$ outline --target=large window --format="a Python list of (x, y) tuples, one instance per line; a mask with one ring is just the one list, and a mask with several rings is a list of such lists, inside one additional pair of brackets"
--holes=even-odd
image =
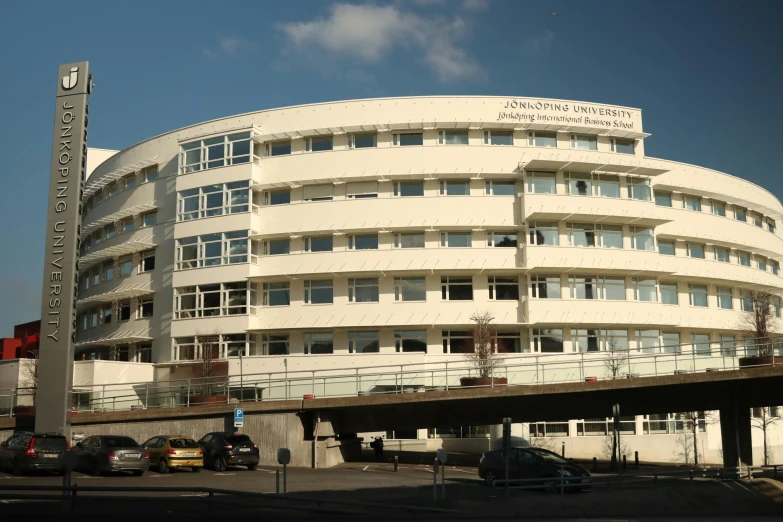
[(439, 144), (454, 145), (469, 145), (468, 129), (453, 129), (451, 130), (443, 130), (439, 131)]
[(514, 143), (513, 131), (495, 130), (484, 131), (484, 144), (495, 145), (513, 145)]
[(638, 250), (642, 250), (655, 251), (653, 229), (648, 227), (629, 227), (631, 238), (631, 247)]
[(354, 133), (349, 139), (349, 146), (357, 149), (364, 148), (373, 148), (377, 147), (377, 133)]
[(249, 262), (251, 245), (248, 231), (234, 231), (229, 232), (204, 235), (178, 239), (176, 243), (176, 270), (203, 267), (245, 263)]
[(271, 282), (269, 283), (263, 283), (262, 300), (262, 306), (290, 306), (290, 282)]
[(627, 180), (628, 195), (629, 199), (645, 201), (651, 201), (651, 195), (650, 180), (646, 178), (633, 178), (629, 177)]
[(263, 334), (261, 337), (262, 355), (289, 355), (289, 336), (286, 334)]
[(599, 352), (599, 330), (595, 329), (571, 329), (572, 346), (574, 347), (574, 351), (579, 352)]
[(256, 301), (255, 292), (255, 286), (247, 281), (231, 283), (211, 284), (175, 288), (175, 319), (179, 319), (231, 315), (254, 314)]
[(291, 193), (290, 189), (285, 189), (283, 190), (265, 191), (264, 194), (263, 204), (266, 206), (271, 206), (282, 205), (291, 203)]
[(219, 334), (204, 336), (178, 337), (173, 339), (173, 360), (199, 360), (203, 350), (211, 350), (215, 358), (224, 359), (231, 357), (237, 357), (241, 354), (245, 356), (256, 355), (256, 346), (253, 335), (242, 333), (236, 334)]
[(713, 214), (718, 216), (725, 217), (726, 215), (726, 203), (719, 201), (711, 200), (711, 210)]
[(257, 162), (257, 156), (253, 154), (250, 131), (203, 139), (183, 144), (180, 147), (179, 165), (181, 174), (231, 165), (247, 163), (251, 162), (251, 155), (254, 162)]
[(695, 354), (700, 355), (711, 355), (710, 340), (710, 335), (701, 333), (692, 333), (692, 348)]
[(316, 236), (304, 238), (304, 251), (309, 252), (331, 252), (333, 249), (333, 236)]
[(701, 212), (701, 198), (697, 196), (691, 196), (683, 195), (683, 209), (694, 211)]
[(514, 353), (529, 352), (529, 345), (526, 345), (523, 350), (520, 333), (519, 331), (497, 331), (495, 338), (497, 353)]
[(518, 239), (516, 233), (488, 232), (487, 235), (487, 246), (492, 247), (507, 247), (514, 248), (518, 246)]
[(177, 207), (177, 221), (185, 221), (208, 217), (245, 212), (249, 212), (251, 195), (248, 181), (241, 181), (224, 184), (212, 185), (178, 192)]
[(426, 301), (426, 282), (424, 277), (396, 277), (394, 280), (395, 301), (401, 301), (408, 302), (415, 301), (422, 302)]
[(549, 132), (538, 131), (534, 132), (528, 132), (528, 145), (538, 147), (557, 147), (557, 134), (554, 132)]
[(620, 198), (620, 190), (619, 175), (600, 174), (596, 180), (594, 177), (593, 187), (595, 191), (597, 188), (596, 196), (612, 198)]
[(427, 338), (425, 330), (395, 330), (394, 334), (395, 340), (395, 348), (396, 352), (427, 352)]
[(654, 191), (655, 202), (657, 206), (668, 207), (673, 207), (672, 200), (672, 193), (667, 192)]
[(418, 146), (423, 145), (423, 132), (411, 132), (407, 133), (393, 134), (392, 139), (392, 144), (395, 146)]
[(593, 135), (588, 135), (570, 134), (570, 140), (571, 148), (579, 150), (590, 150), (594, 151), (597, 150), (597, 136)]
[(441, 195), (454, 196), (470, 196), (470, 180), (445, 180), (439, 182), (439, 192)]
[(284, 255), (290, 253), (290, 239), (275, 239), (271, 240), (266, 240), (262, 242), (262, 251), (263, 255)]
[(423, 181), (411, 181), (409, 182), (394, 182), (393, 195), (400, 197), (424, 197), (424, 185)]
[(624, 278), (584, 276), (573, 276), (569, 278), (569, 290), (571, 299), (587, 299), (626, 300)]
[(474, 351), (473, 336), (471, 330), (442, 330), (442, 339), (443, 353), (470, 353)]
[(652, 302), (658, 302), (657, 293), (657, 281), (654, 279), (647, 279), (634, 277), (632, 281), (633, 285), (634, 297), (635, 301)]
[(394, 248), (425, 248), (425, 236), (423, 232), (417, 233), (400, 233), (394, 234)]
[(291, 140), (281, 140), (277, 141), (265, 143), (265, 156), (273, 156), (290, 155), (292, 150), (292, 144)]
[(730, 263), (730, 258), (729, 249), (722, 247), (714, 246), (713, 248), (715, 260), (721, 262)]
[(676, 253), (675, 242), (672, 240), (662, 240), (658, 239), (658, 250), (659, 254), (665, 255), (669, 255), (673, 256), (677, 254)]
[(678, 305), (678, 291), (676, 282), (665, 282), (661, 281), (659, 286), (660, 290), (661, 298), (661, 303), (665, 304)]
[(705, 245), (701, 244), (691, 243), (687, 243), (686, 246), (687, 255), (692, 258), (705, 259)]
[(333, 334), (330, 332), (326, 333), (304, 333), (304, 354), (332, 354), (334, 350), (333, 341)]
[(661, 353), (675, 353), (679, 354), (681, 350), (681, 345), (680, 334), (676, 332), (661, 332)]
[(563, 334), (563, 329), (552, 329), (538, 328), (533, 330), (533, 334), (532, 338), (533, 344), (533, 351), (539, 353), (561, 353), (564, 351)]
[(304, 280), (304, 302), (307, 304), (333, 304), (333, 280)]
[(706, 285), (689, 284), (689, 303), (691, 306), (704, 307), (708, 307), (708, 298), (707, 289)]
[(442, 300), (473, 300), (473, 284), (471, 276), (442, 276), (441, 280)]
[(348, 236), (348, 248), (351, 250), (377, 250), (379, 246), (378, 234), (364, 234), (360, 235), (352, 235)]
[(348, 278), (348, 302), (379, 302), (379, 282), (378, 278)]
[(139, 273), (144, 273), (153, 271), (155, 267), (155, 250), (151, 250), (140, 253), (139, 266)]
[(527, 193), (546, 194), (556, 194), (556, 177), (554, 172), (543, 172), (531, 171), (527, 173)]
[(485, 194), (499, 196), (515, 196), (516, 192), (516, 184), (514, 180), (495, 180), (493, 181), (486, 181), (485, 186)]
[(731, 288), (720, 286), (716, 288), (718, 307), (722, 309), (733, 309), (733, 303), (732, 292)]
[(548, 276), (544, 275), (531, 276), (531, 282), (532, 298), (548, 299), (561, 299), (561, 281), (559, 275), (552, 275)]
[(348, 331), (348, 349), (349, 353), (376, 353), (380, 351), (380, 346), (379, 331)]
[(614, 152), (626, 154), (634, 154), (634, 140), (620, 139), (611, 139), (611, 151)]
[(586, 247), (623, 248), (623, 243), (622, 226), (618, 225), (602, 225), (571, 223), (567, 223), (567, 229), (569, 245), (573, 246)]
[(638, 350), (645, 353), (658, 353), (660, 349), (659, 330), (636, 330), (635, 332), (637, 347)]
[(515, 301), (519, 300), (519, 284), (517, 276), (489, 276), (489, 300), (511, 300)]
[(529, 229), (529, 245), (540, 245), (559, 246), (559, 235), (557, 222), (535, 222), (530, 224)]
[(442, 232), (440, 243), (442, 247), (455, 248), (459, 248), (472, 247), (472, 232)]
[(141, 217), (140, 228), (144, 228), (152, 226), (157, 224), (157, 210), (145, 213)]
[(575, 173), (568, 172), (566, 175), (566, 185), (568, 194), (575, 196), (593, 196), (593, 187), (592, 176), (589, 174)]
[(305, 139), (305, 151), (309, 152), (310, 151), (314, 152), (321, 151), (329, 151), (333, 150), (333, 136), (329, 135), (330, 136), (316, 136)]

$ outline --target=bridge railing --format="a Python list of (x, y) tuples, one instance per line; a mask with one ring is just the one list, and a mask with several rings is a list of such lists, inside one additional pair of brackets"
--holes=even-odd
[[(203, 404), (206, 400), (224, 402), (301, 399), (307, 396), (321, 397), (340, 397), (360, 395), (441, 391), (462, 388), (461, 377), (476, 376), (479, 372), (471, 361), (465, 359), (434, 362), (378, 365), (322, 370), (254, 373), (205, 378), (192, 378), (179, 380), (74, 386), (74, 410), (79, 411), (107, 411), (192, 406)], [(491, 378), (484, 386), (516, 386), (669, 375), (687, 373), (731, 370), (739, 368), (739, 359), (761, 353), (770, 354), (764, 365), (783, 364), (783, 342), (777, 338), (771, 342), (761, 343), (748, 342), (675, 345), (649, 347), (649, 351), (623, 350), (570, 353), (498, 355)], [(32, 405), (35, 388), (0, 389), (0, 415), (14, 415), (15, 406)]]

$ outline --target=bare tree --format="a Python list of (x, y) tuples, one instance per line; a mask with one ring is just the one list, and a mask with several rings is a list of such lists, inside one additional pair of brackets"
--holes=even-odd
[(756, 428), (762, 431), (763, 437), (763, 452), (764, 466), (768, 466), (771, 459), (771, 449), (768, 444), (768, 430), (782, 419), (776, 415), (776, 407), (774, 413), (772, 407), (761, 407), (759, 408), (753, 408), (753, 414), (751, 418), (752, 427)]
[(220, 335), (216, 333), (211, 334), (197, 334), (195, 337), (200, 346), (199, 362), (200, 366), (200, 376), (202, 379), (202, 394), (206, 396), (212, 395), (216, 384), (213, 379), (216, 372), (215, 363), (219, 358), (219, 345)]
[(39, 352), (36, 350), (27, 350), (27, 358), (20, 360), (21, 370), (21, 388), (32, 389), (31, 393), (33, 406), (36, 406), (39, 380)]
[(618, 347), (618, 343), (616, 338), (613, 336), (608, 339), (604, 362), (605, 371), (606, 377), (613, 380), (616, 379), (621, 378), (623, 368), (628, 365), (628, 358), (629, 354), (628, 350), (623, 350)]
[(473, 351), (465, 354), (467, 359), (475, 366), (479, 377), (487, 378), (491, 377), (499, 365), (496, 352), (497, 332), (492, 322), (496, 318), (488, 311), (474, 313), (469, 319), (475, 323), (472, 334), (473, 346)]
[(614, 455), (619, 463), (623, 455), (629, 455), (629, 449), (624, 438), (620, 437), (620, 445), (617, 444), (617, 437), (615, 431), (611, 435), (607, 435), (603, 440), (603, 455), (607, 460), (611, 460)]
[(683, 459), (685, 464), (689, 464), (691, 463), (693, 448), (689, 439), (688, 435), (684, 433), (679, 433), (675, 439), (676, 449), (676, 456)]
[[(718, 422), (718, 420), (715, 416), (714, 412), (704, 411), (706, 412), (692, 411), (679, 413), (681, 420), (690, 432), (690, 441), (691, 449), (688, 453), (687, 457), (693, 456), (694, 465), (699, 465), (698, 436), (700, 426), (703, 422), (706, 430), (706, 425)], [(685, 453), (681, 453), (681, 456), (686, 457)], [(680, 440), (677, 446), (681, 446)]]
[(741, 321), (741, 326), (745, 331), (750, 333), (755, 339), (756, 350), (757, 356), (767, 356), (772, 355), (772, 346), (770, 335), (776, 331), (776, 321), (775, 312), (771, 304), (772, 294), (764, 291), (752, 291), (742, 298), (749, 301), (749, 309), (744, 312)]

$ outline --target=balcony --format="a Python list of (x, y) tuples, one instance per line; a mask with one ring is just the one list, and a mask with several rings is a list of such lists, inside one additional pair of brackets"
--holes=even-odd
[(592, 274), (612, 273), (618, 275), (624, 275), (642, 273), (650, 275), (661, 274), (672, 274), (676, 269), (674, 260), (653, 251), (643, 251), (639, 250), (554, 246), (527, 245), (524, 250), (525, 258), (525, 268), (531, 270), (537, 269), (541, 271), (558, 273), (583, 271)]
[(569, 221), (608, 224), (630, 224), (636, 226), (658, 226), (671, 221), (674, 217), (662, 212), (661, 207), (657, 207), (653, 202), (619, 198), (610, 198), (587, 196), (577, 196), (557, 194), (534, 194), (526, 193), (523, 199), (525, 220), (534, 221), (558, 221), (568, 219)]

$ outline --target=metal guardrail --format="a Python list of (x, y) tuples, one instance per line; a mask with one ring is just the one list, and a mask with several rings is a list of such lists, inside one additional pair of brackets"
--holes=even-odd
[[(321, 397), (340, 397), (373, 394), (449, 390), (459, 386), (459, 377), (475, 375), (478, 369), (468, 360), (378, 365), (339, 369), (255, 373), (206, 378), (196, 378), (167, 381), (75, 386), (76, 411), (107, 411), (192, 406), (191, 396), (204, 392), (225, 397), (225, 402), (301, 399), (305, 394)], [(630, 378), (739, 369), (739, 358), (767, 351), (771, 353), (771, 367), (783, 361), (783, 338), (775, 338), (772, 342), (756, 344), (748, 339), (730, 346), (717, 342), (697, 348), (690, 344), (654, 347), (654, 353), (632, 350), (499, 356), (494, 362), (494, 377), (507, 379), (505, 386), (581, 382), (587, 379)], [(12, 416), (14, 406), (32, 402), (34, 388), (0, 389), (0, 415)], [(489, 386), (496, 386), (492, 379)]]

